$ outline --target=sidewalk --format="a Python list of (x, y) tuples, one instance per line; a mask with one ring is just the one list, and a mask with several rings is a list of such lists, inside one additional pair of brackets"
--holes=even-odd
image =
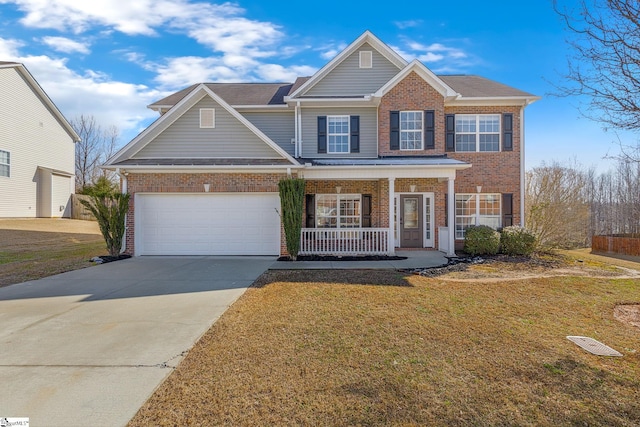
[(407, 257), (407, 259), (401, 260), (359, 261), (298, 261), (294, 262), (288, 261), (275, 261), (269, 268), (269, 270), (302, 270), (347, 269), (388, 269), (395, 270), (434, 267), (446, 265), (448, 261), (444, 253), (435, 250), (407, 251), (397, 250), (395, 256), (402, 257)]

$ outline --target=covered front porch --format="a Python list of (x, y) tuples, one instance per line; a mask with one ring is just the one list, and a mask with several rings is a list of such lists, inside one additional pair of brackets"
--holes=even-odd
[(394, 255), (397, 249), (431, 248), (440, 250), (448, 255), (454, 255), (454, 227), (447, 227), (446, 218), (455, 218), (455, 179), (457, 170), (468, 168), (469, 164), (444, 157), (430, 158), (385, 158), (366, 160), (315, 160), (298, 173), (306, 179), (305, 221), (301, 236), (301, 255)]

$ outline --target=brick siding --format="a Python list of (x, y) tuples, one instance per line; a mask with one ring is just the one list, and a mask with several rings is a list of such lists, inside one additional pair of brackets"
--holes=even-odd
[(204, 184), (210, 184), (210, 193), (237, 192), (278, 192), (278, 182), (287, 175), (282, 174), (270, 173), (259, 174), (255, 173), (163, 173), (135, 174), (128, 175), (127, 190), (131, 195), (126, 227), (126, 253), (134, 254), (135, 193), (205, 193)]
[[(477, 186), (482, 186), (481, 193), (513, 193), (513, 224), (519, 224), (521, 220), (520, 204), (521, 194), (521, 185), (520, 154), (520, 106), (444, 106), (444, 97), (413, 71), (382, 98), (379, 109), (379, 155), (384, 156), (438, 155), (446, 154), (450, 158), (473, 164), (471, 168), (457, 172), (454, 190), (458, 193), (477, 193)], [(470, 153), (445, 152), (445, 114), (503, 114), (512, 112), (514, 121), (513, 138), (513, 151)], [(390, 111), (402, 111), (405, 110), (435, 110), (435, 149), (427, 150), (390, 150)], [(446, 184), (440, 186), (440, 191), (436, 193), (436, 201), (443, 200)]]

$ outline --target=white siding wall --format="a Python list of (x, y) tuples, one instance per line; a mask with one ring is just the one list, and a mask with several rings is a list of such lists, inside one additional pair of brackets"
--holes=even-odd
[[(370, 95), (376, 91), (389, 81), (392, 77), (396, 75), (400, 70), (372, 47), (365, 43), (362, 47), (345, 59), (334, 69), (305, 93), (304, 96), (327, 96)], [(373, 55), (373, 68), (359, 68), (359, 51), (372, 51)]]
[[(302, 157), (307, 158), (338, 158), (351, 157), (370, 158), (377, 157), (377, 108), (353, 108), (344, 107), (340, 108), (302, 108), (302, 136), (303, 142)], [(327, 116), (329, 115), (356, 115), (360, 116), (360, 153), (326, 154), (317, 154), (317, 116)]]
[(291, 155), (295, 155), (295, 144), (290, 142), (295, 136), (295, 118), (293, 110), (285, 112), (244, 112), (241, 114), (264, 133), (272, 140)]
[[(38, 166), (75, 173), (74, 149), (75, 145), (72, 139), (55, 117), (21, 76), (14, 68), (0, 68), (0, 149), (11, 151), (11, 178), (0, 177), (0, 217), (37, 217), (37, 199), (40, 175), (37, 171)], [(69, 195), (73, 191), (69, 188)]]
[[(208, 96), (197, 103), (136, 154), (133, 158), (278, 158), (282, 157), (243, 124)], [(200, 128), (199, 108), (215, 108), (215, 128)]]

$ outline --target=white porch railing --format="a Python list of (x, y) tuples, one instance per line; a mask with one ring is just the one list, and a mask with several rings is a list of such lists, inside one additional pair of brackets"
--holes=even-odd
[(389, 228), (345, 228), (341, 229), (319, 228), (303, 228), (301, 235), (301, 244), (300, 255), (385, 255), (390, 253), (389, 242)]

